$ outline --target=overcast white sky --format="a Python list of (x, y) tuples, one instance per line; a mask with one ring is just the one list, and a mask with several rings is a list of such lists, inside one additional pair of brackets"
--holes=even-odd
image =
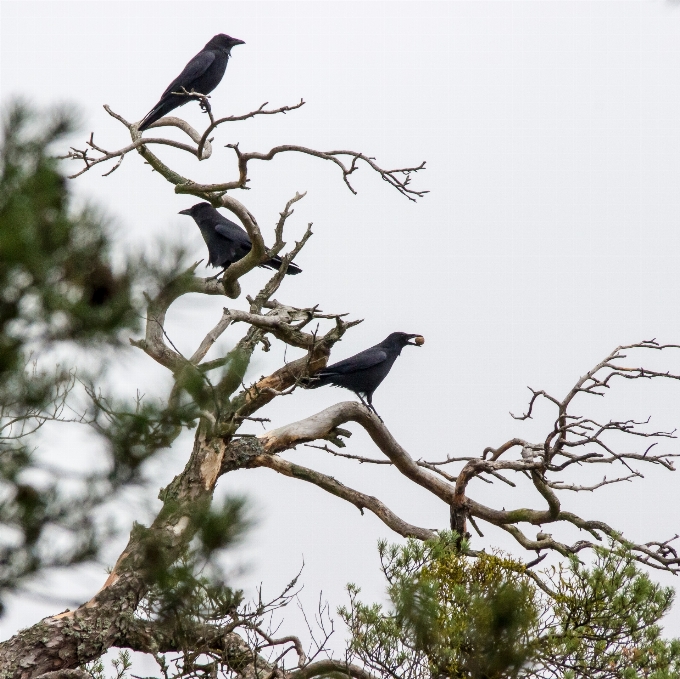
[[(298, 260), (305, 273), (289, 280), (276, 298), (291, 304), (321, 308), (366, 319), (335, 349), (334, 358), (343, 358), (380, 340), (395, 329), (425, 335), (423, 349), (406, 349), (374, 400), (390, 429), (414, 457), (436, 458), (474, 453), (515, 436), (540, 439), (553, 415), (546, 407), (534, 423), (519, 424), (507, 415), (525, 407), (528, 385), (563, 395), (576, 379), (619, 344), (657, 337), (664, 342), (680, 342), (678, 264), (680, 240), (680, 6), (673, 2), (476, 2), (472, 3), (272, 2), (2, 2), (0, 93), (4, 104), (17, 94), (41, 105), (70, 101), (80, 108), (84, 122), (81, 141), (93, 130), (99, 143), (112, 148), (126, 144), (125, 130), (101, 109), (105, 103), (130, 120), (140, 120), (187, 61), (217, 31), (243, 39), (211, 101), (218, 115), (244, 113), (267, 101), (274, 105), (308, 101), (302, 111), (220, 129), (213, 159), (200, 165), (170, 149), (159, 153), (196, 181), (233, 178), (232, 155), (222, 145), (239, 141), (243, 149), (264, 151), (280, 143), (361, 150), (390, 167), (427, 161), (427, 170), (412, 181), (432, 193), (414, 205), (364, 168), (355, 175), (356, 197), (348, 192), (334, 168), (310, 158), (283, 158), (253, 168), (251, 191), (238, 195), (270, 235), (279, 211), (295, 191), (309, 191), (290, 223), (292, 237), (313, 220), (315, 235)], [(260, 470), (228, 475), (218, 492), (247, 492), (260, 520), (238, 562), (249, 564), (243, 586), (270, 581), (270, 591), (287, 582), (305, 559), (305, 597), (313, 604), (322, 588), (334, 609), (348, 580), (365, 586), (366, 598), (382, 599), (375, 542), (391, 533), (377, 520), (312, 487)], [(73, 183), (76, 192), (103, 205), (119, 226), (121, 247), (144, 247), (160, 235), (187, 243), (198, 260), (206, 254), (198, 229), (177, 211), (192, 205), (132, 155), (107, 179), (97, 169)], [(566, 506), (619, 527), (645, 542), (679, 532), (676, 474), (652, 472), (644, 479), (582, 498), (565, 498)], [(447, 508), (384, 468), (327, 459), (310, 449), (289, 455), (382, 499), (408, 521), (435, 528), (447, 526)], [(612, 397), (612, 416), (653, 416), (658, 428), (678, 427), (678, 389), (640, 385)], [(180, 350), (190, 351), (221, 314), (222, 300), (187, 299), (173, 307), (167, 329)], [(130, 353), (119, 367), (118, 384), (127, 393), (163, 394), (169, 379), (145, 357)], [(326, 388), (282, 399), (266, 412), (275, 426), (313, 413), (351, 394)], [(471, 488), (476, 499), (494, 506), (541, 506), (534, 494), (478, 483)], [(49, 602), (16, 603), (0, 624), (3, 637), (55, 610)], [(159, 488), (180, 469), (191, 444), (186, 437), (157, 466)], [(78, 584), (83, 597), (96, 591), (105, 575), (98, 569), (83, 574)], [(281, 362), (281, 353), (257, 356), (250, 374), (255, 378)], [(356, 432), (348, 449), (354, 454), (375, 454), (367, 438)], [(511, 545), (496, 530), (474, 545)], [(205, 123), (195, 104), (180, 110), (195, 125)], [(246, 292), (256, 292), (267, 273), (252, 273)], [(680, 615), (676, 610), (668, 629), (680, 635)], [(239, 336), (235, 332), (222, 340), (222, 351)]]

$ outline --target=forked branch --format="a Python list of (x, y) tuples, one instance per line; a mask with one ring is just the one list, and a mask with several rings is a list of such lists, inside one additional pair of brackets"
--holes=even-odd
[[(174, 184), (176, 192), (195, 195), (216, 205), (224, 193), (236, 189), (246, 189), (248, 182), (248, 163), (252, 160), (272, 160), (276, 155), (289, 152), (300, 153), (332, 162), (341, 170), (343, 180), (352, 193), (357, 194), (349, 178), (359, 167), (359, 163), (364, 163), (401, 194), (413, 201), (427, 194), (428, 190), (416, 190), (411, 187), (412, 175), (424, 169), (425, 161), (418, 165), (389, 169), (382, 168), (374, 158), (363, 153), (347, 150), (319, 151), (298, 145), (283, 145), (275, 147), (266, 153), (254, 152), (241, 152), (238, 144), (227, 144), (236, 154), (239, 177), (234, 181), (206, 184), (201, 184), (190, 179), (182, 177), (165, 165), (146, 148), (151, 145), (166, 145), (188, 153), (201, 161), (211, 156), (209, 135), (222, 123), (246, 120), (261, 115), (273, 115), (298, 109), (305, 104), (302, 100), (299, 104), (267, 110), (264, 104), (256, 110), (239, 116), (230, 116), (211, 121), (205, 132), (200, 134), (184, 121), (174, 117), (164, 117), (150, 127), (174, 126), (185, 132), (197, 146), (193, 147), (170, 139), (141, 137), (135, 123), (131, 123), (105, 105), (105, 110), (129, 130), (133, 143), (115, 151), (107, 150), (95, 144), (92, 134), (85, 149), (73, 149), (63, 158), (84, 162), (84, 167), (70, 178), (78, 177), (97, 164), (118, 158), (118, 162), (106, 175), (119, 167), (127, 153), (136, 149), (167, 180)], [(99, 154), (90, 157), (91, 151)]]
[[(640, 563), (672, 572), (680, 572), (680, 559), (670, 542), (634, 543), (606, 523), (585, 519), (562, 508), (557, 491), (595, 491), (607, 485), (642, 478), (642, 473), (630, 465), (637, 463), (655, 464), (674, 471), (673, 459), (680, 454), (672, 452), (649, 454), (656, 440), (676, 438), (673, 432), (644, 430), (649, 421), (616, 420), (600, 424), (592, 418), (572, 416), (568, 409), (578, 395), (592, 395), (591, 384), (609, 384), (615, 375), (629, 379), (679, 379), (678, 375), (640, 367), (629, 368), (620, 362), (626, 357), (622, 351), (676, 349), (677, 345), (659, 345), (652, 341), (620, 347), (578, 381), (562, 401), (543, 392), (534, 391), (528, 416), (536, 399), (543, 397), (558, 408), (559, 414), (555, 426), (544, 442), (534, 443), (516, 437), (496, 448), (487, 447), (480, 456), (448, 457), (442, 461), (415, 460), (396, 442), (382, 422), (357, 403), (341, 403), (303, 420), (260, 435), (259, 439), (267, 455), (277, 455), (299, 444), (332, 438), (335, 430), (344, 423), (354, 421), (363, 427), (386, 457), (402, 474), (450, 506), (453, 527), (464, 535), (467, 531), (466, 519), (485, 521), (506, 530), (525, 548), (531, 550), (553, 550), (566, 555), (592, 548), (606, 537), (631, 550)], [(495, 509), (472, 499), (468, 492), (471, 481), (484, 475), (515, 485), (500, 472), (528, 475), (547, 508)], [(563, 481), (554, 475), (572, 466), (582, 464), (622, 464), (630, 472), (622, 476), (602, 479), (594, 483), (576, 483)], [(264, 465), (286, 475), (312, 482), (339, 497), (353, 502), (351, 493), (339, 493), (336, 480), (293, 465), (260, 457), (257, 466)], [(536, 526), (564, 523), (570, 524), (588, 533), (593, 539), (567, 544), (539, 531), (537, 539), (528, 538), (518, 526), (523, 523)], [(654, 439), (641, 453), (635, 450), (617, 450), (610, 436), (626, 436), (635, 439)], [(457, 461), (464, 462), (462, 469), (455, 475), (438, 478), (431, 473), (444, 464), (451, 464)], [(512, 459), (504, 459), (513, 449), (518, 454)], [(359, 461), (372, 461), (359, 457)]]

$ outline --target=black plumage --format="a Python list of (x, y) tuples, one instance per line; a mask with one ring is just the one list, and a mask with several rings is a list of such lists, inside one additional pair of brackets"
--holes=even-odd
[[(239, 225), (229, 220), (207, 202), (202, 202), (178, 213), (191, 216), (199, 228), (208, 248), (209, 256), (208, 262), (211, 266), (225, 269), (230, 265), (246, 256), (253, 246), (246, 230)], [(274, 257), (259, 265), (266, 268), (279, 269), (282, 263), (280, 257)], [(302, 271), (296, 264), (289, 263), (286, 274), (297, 274)]]
[(144, 131), (151, 125), (174, 109), (183, 105), (194, 98), (184, 95), (172, 93), (180, 92), (184, 89), (188, 92), (194, 91), (206, 95), (213, 91), (221, 81), (224, 75), (230, 55), (231, 50), (235, 45), (244, 44), (244, 41), (222, 34), (218, 34), (211, 39), (200, 52), (191, 59), (180, 74), (167, 88), (156, 105), (145, 117), (139, 125), (139, 131)]
[[(372, 396), (375, 391), (389, 373), (395, 361), (405, 346), (420, 346), (425, 342), (421, 335), (396, 332), (391, 334), (382, 342), (355, 355), (318, 371), (314, 376), (303, 381), (302, 386), (306, 388), (316, 388), (327, 385), (342, 387), (354, 392), (362, 402), (377, 414), (372, 404)], [(413, 344), (408, 340), (414, 339)]]

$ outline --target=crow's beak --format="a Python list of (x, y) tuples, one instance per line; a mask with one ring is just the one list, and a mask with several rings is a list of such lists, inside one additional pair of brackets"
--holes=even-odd
[(409, 342), (407, 342), (407, 344), (413, 346), (417, 346), (419, 347), (423, 345), (425, 341), (423, 336), (419, 335), (412, 335), (412, 338), (414, 338), (414, 342), (413, 343)]
[(191, 216), (191, 209), (187, 209), (180, 211), (178, 214)]
[(245, 44), (245, 41), (237, 39), (234, 39), (233, 41), (233, 45), (236, 45)]

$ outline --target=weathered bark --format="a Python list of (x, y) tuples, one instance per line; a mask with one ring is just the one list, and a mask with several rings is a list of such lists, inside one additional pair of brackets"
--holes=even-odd
[[(0, 645), (0, 679), (33, 679), (46, 672), (75, 668), (98, 657), (114, 646), (142, 649), (139, 623), (134, 619), (135, 609), (148, 590), (150, 561), (172, 564), (193, 537), (195, 530), (193, 518), (210, 500), (219, 477), (223, 474), (237, 469), (267, 465), (276, 453), (306, 441), (333, 436), (339, 424), (351, 420), (361, 422), (394, 458), (409, 457), (388, 434), (380, 420), (360, 404), (346, 401), (306, 420), (264, 434), (257, 438), (248, 437), (231, 440), (207, 436), (205, 424), (197, 432), (191, 457), (184, 470), (159, 494), (164, 504), (157, 518), (149, 528), (135, 525), (128, 543), (101, 591), (80, 608), (44, 620)], [(434, 536), (433, 531), (406, 523), (375, 498), (366, 496), (322, 475), (307, 479), (362, 508), (372, 511), (395, 531), (403, 535), (426, 539)], [(234, 644), (245, 644), (237, 634), (220, 642), (236, 653)], [(279, 459), (274, 469), (281, 472), (289, 463)], [(419, 473), (430, 475), (417, 467)]]
[[(424, 193), (410, 188), (411, 176), (424, 165), (384, 171), (370, 155), (340, 150), (326, 152), (290, 145), (273, 147), (268, 153), (245, 153), (232, 144), (238, 163), (238, 180), (202, 185), (176, 173), (148, 149), (151, 144), (170, 145), (203, 160), (211, 154), (208, 136), (215, 127), (228, 121), (293, 110), (296, 106), (216, 120), (202, 135), (174, 117), (159, 123), (177, 126), (190, 136), (196, 147), (168, 140), (141, 138), (135, 125), (106, 110), (129, 129), (133, 144), (112, 153), (94, 145), (92, 137), (87, 151), (74, 151), (68, 156), (85, 162), (84, 172), (97, 163), (119, 158), (118, 165), (134, 149), (179, 193), (192, 195), (237, 214), (253, 242), (250, 253), (230, 267), (221, 281), (203, 280), (193, 275), (194, 267), (164, 287), (154, 299), (149, 299), (145, 338), (132, 343), (173, 373), (176, 382), (170, 400), (199, 383), (192, 395), (203, 410), (192, 453), (184, 470), (161, 493), (163, 508), (150, 527), (135, 526), (125, 549), (100, 592), (80, 608), (44, 620), (0, 644), (0, 679), (81, 679), (75, 670), (115, 645), (145, 652), (182, 652), (187, 642), (216, 651), (225, 664), (244, 679), (282, 677), (283, 671), (268, 663), (239, 634), (209, 625), (181, 643), (163, 630), (135, 619), (135, 611), (152, 583), (154, 566), (174, 563), (196, 532), (195, 518), (209, 505), (219, 476), (237, 469), (267, 467), (286, 476), (313, 484), (361, 509), (369, 509), (392, 530), (403, 536), (429, 539), (435, 531), (407, 523), (376, 498), (348, 487), (334, 478), (279, 458), (279, 454), (307, 441), (337, 441), (346, 433), (337, 428), (350, 421), (362, 426), (387, 460), (356, 459), (390, 464), (421, 489), (437, 497), (450, 509), (451, 525), (464, 536), (468, 518), (485, 521), (506, 530), (527, 550), (549, 549), (571, 555), (596, 544), (585, 539), (568, 546), (545, 534), (533, 541), (517, 526), (565, 522), (586, 531), (598, 542), (604, 536), (631, 549), (639, 562), (680, 573), (680, 558), (669, 541), (632, 544), (605, 523), (585, 520), (562, 509), (555, 490), (585, 491), (641, 475), (628, 465), (637, 461), (673, 469), (672, 454), (649, 455), (650, 450), (619, 454), (607, 446), (601, 435), (612, 431), (657, 440), (673, 433), (641, 431), (635, 421), (600, 423), (570, 413), (574, 399), (583, 395), (603, 395), (615, 378), (680, 380), (678, 375), (622, 365), (626, 350), (639, 349), (658, 351), (679, 346), (645, 342), (619, 347), (578, 381), (563, 400), (533, 389), (527, 413), (517, 419), (530, 418), (536, 401), (543, 398), (558, 409), (554, 427), (539, 444), (514, 438), (477, 456), (431, 461), (413, 459), (376, 415), (356, 402), (343, 402), (302, 420), (254, 437), (237, 437), (240, 424), (279, 395), (290, 393), (301, 379), (325, 366), (332, 347), (355, 322), (345, 323), (339, 315), (324, 315), (317, 309), (290, 308), (271, 299), (283, 280), (285, 268), (311, 235), (310, 227), (291, 251), (281, 256), (284, 265), (250, 303), (249, 311), (228, 310), (187, 360), (166, 343), (165, 316), (174, 300), (188, 292), (239, 297), (241, 276), (283, 249), (282, 229), (301, 193), (287, 203), (276, 228), (276, 243), (268, 251), (256, 219), (246, 206), (225, 192), (246, 187), (249, 162), (269, 161), (281, 153), (300, 153), (336, 164), (350, 190), (349, 178), (361, 161), (410, 200)], [(514, 486), (500, 471), (529, 475), (545, 508), (494, 509), (468, 497), (469, 481), (486, 475)], [(249, 359), (259, 342), (268, 346), (267, 335), (308, 353), (248, 387), (242, 386)], [(623, 463), (631, 475), (590, 486), (566, 485), (549, 476), (573, 465)], [(287, 674), (287, 679), (311, 679), (319, 675), (372, 679), (364, 669), (329, 659), (311, 663)], [(227, 327), (240, 321), (250, 327), (229, 355), (204, 363), (207, 353)], [(226, 368), (218, 384), (208, 384), (213, 403), (196, 397), (204, 377), (217, 368)], [(335, 319), (335, 327), (322, 336), (303, 330), (316, 319)], [(441, 465), (464, 462), (456, 477), (441, 470)], [(87, 156), (91, 149), (101, 155), (95, 160)], [(521, 459), (508, 458), (518, 447)]]
[[(117, 645), (155, 653), (180, 649), (161, 629), (142, 626), (134, 613), (154, 581), (154, 574), (177, 561), (197, 531), (196, 519), (209, 506), (218, 477), (230, 471), (272, 463), (281, 473), (291, 469), (284, 460), (274, 459), (275, 453), (295, 444), (295, 438), (287, 435), (273, 447), (274, 433), (264, 439), (238, 438), (236, 433), (243, 421), (282, 393), (290, 393), (301, 379), (325, 366), (332, 347), (350, 327), (361, 321), (345, 322), (341, 315), (325, 315), (317, 309), (289, 308), (271, 299), (281, 284), (289, 264), (311, 236), (311, 224), (293, 248), (284, 254), (283, 228), (301, 194), (288, 201), (275, 228), (276, 242), (268, 250), (256, 219), (247, 207), (226, 191), (246, 188), (249, 162), (267, 161), (282, 153), (300, 153), (330, 162), (341, 170), (344, 183), (353, 191), (349, 178), (361, 161), (411, 201), (425, 193), (411, 188), (411, 176), (424, 168), (424, 164), (389, 171), (380, 167), (372, 156), (345, 150), (324, 152), (293, 145), (275, 147), (267, 153), (243, 153), (232, 144), (238, 162), (239, 180), (202, 185), (175, 172), (150, 150), (150, 145), (171, 146), (202, 160), (211, 157), (210, 132), (225, 122), (294, 111), (301, 104), (269, 110), (264, 106), (246, 115), (212, 120), (209, 128), (202, 135), (179, 118), (167, 117), (154, 126), (174, 126), (186, 133), (195, 145), (157, 138), (142, 138), (137, 127), (106, 107), (107, 113), (127, 127), (133, 142), (116, 152), (109, 152), (96, 145), (92, 134), (85, 150), (72, 149), (67, 157), (84, 161), (86, 171), (99, 162), (118, 159), (109, 173), (119, 168), (126, 155), (136, 151), (162, 177), (175, 187), (175, 192), (189, 194), (231, 211), (239, 218), (253, 243), (249, 254), (231, 265), (219, 281), (195, 277), (195, 265), (166, 285), (148, 303), (145, 337), (131, 342), (173, 373), (175, 384), (168, 401), (178, 404), (185, 389), (200, 407), (200, 421), (191, 455), (184, 469), (159, 495), (164, 505), (150, 527), (136, 525), (104, 586), (91, 600), (76, 609), (46, 619), (0, 644), (0, 679), (32, 679), (51, 672), (50, 679), (78, 679), (76, 669)], [(250, 303), (249, 311), (225, 310), (224, 315), (187, 360), (170, 342), (164, 327), (168, 308), (181, 296), (190, 292), (238, 298), (241, 291), (239, 280), (252, 269), (281, 251), (282, 266)], [(272, 673), (275, 668), (253, 655), (253, 651), (232, 629), (227, 635), (206, 626), (201, 644), (209, 640), (243, 679)], [(242, 385), (252, 352), (260, 342), (268, 346), (267, 334), (293, 347), (305, 349), (308, 355), (288, 364), (248, 388)], [(378, 500), (317, 475), (314, 482), (360, 508), (368, 508), (399, 533), (426, 539), (434, 532), (405, 523)], [(227, 356), (204, 363), (206, 354), (229, 325), (239, 322), (249, 325), (247, 332)], [(304, 679), (325, 673), (341, 673), (365, 679), (369, 676), (362, 669), (326, 661), (299, 670), (295, 676)], [(370, 428), (373, 416), (354, 404), (343, 404), (345, 421), (353, 419)], [(333, 319), (336, 325), (323, 335), (303, 330), (318, 319)], [(225, 368), (218, 384), (211, 384), (207, 374), (218, 368)], [(396, 463), (412, 470), (409, 461)], [(322, 434), (322, 438), (333, 438), (332, 431)], [(386, 439), (385, 429), (378, 437)]]
[(89, 602), (75, 611), (48, 618), (29, 628), (20, 632), (0, 645), (0, 678), (30, 679), (55, 670), (77, 668), (87, 661), (97, 658), (120, 640), (145, 589), (134, 574), (130, 573), (117, 578), (116, 582), (106, 587)]
[(270, 676), (280, 676), (275, 667), (248, 645), (245, 640), (236, 633), (214, 628), (208, 624), (202, 625), (197, 624), (188, 629), (182, 630), (182, 640), (177, 639), (165, 629), (160, 629), (152, 623), (141, 621), (136, 621), (119, 643), (120, 647), (144, 653), (180, 653), (186, 650), (190, 650), (195, 653), (203, 652), (217, 655), (226, 667), (237, 673), (243, 679), (255, 679)]
[(103, 587), (92, 599), (78, 608), (46, 619), (0, 644), (0, 679), (31, 679), (49, 671), (74, 668), (99, 657), (109, 648), (120, 644), (133, 622), (134, 612), (149, 586), (149, 569), (160, 562), (168, 565), (175, 561), (194, 535), (195, 529), (193, 518), (211, 499), (223, 463), (225, 444), (221, 439), (207, 439), (201, 428), (197, 433), (192, 454), (184, 470), (160, 494), (165, 504), (149, 529), (137, 524), (133, 529), (128, 543)]

